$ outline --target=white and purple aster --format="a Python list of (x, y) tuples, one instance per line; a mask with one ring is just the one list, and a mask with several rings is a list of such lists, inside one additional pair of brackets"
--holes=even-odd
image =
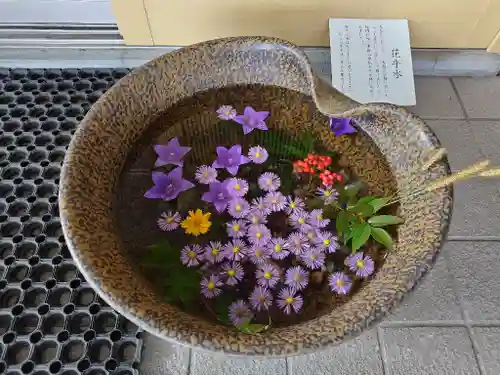
[(241, 238), (245, 236), (247, 232), (247, 226), (248, 226), (246, 222), (242, 220), (234, 220), (226, 224), (227, 226), (227, 233), (229, 237), (236, 238)]
[(233, 199), (229, 203), (228, 211), (231, 216), (235, 218), (241, 218), (245, 217), (248, 213), (250, 209), (250, 206), (248, 202), (243, 198), (238, 197)]
[(298, 313), (302, 307), (303, 303), (303, 297), (295, 292), (292, 288), (283, 288), (278, 295), (277, 303), (280, 308), (288, 315), (293, 312)]
[(274, 173), (270, 172), (264, 172), (258, 179), (258, 186), (264, 191), (269, 192), (273, 192), (278, 190), (281, 184), (281, 180), (280, 180), (279, 176)]
[(230, 261), (239, 261), (243, 259), (246, 255), (247, 248), (246, 247), (245, 243), (239, 239), (233, 239), (235, 240), (231, 241), (223, 247), (223, 252), (222, 254), (224, 258)]
[(248, 153), (248, 157), (253, 163), (258, 164), (262, 164), (268, 159), (269, 155), (266, 149), (260, 146), (255, 146), (250, 148)]
[(295, 291), (299, 291), (304, 289), (307, 287), (309, 280), (309, 272), (299, 266), (294, 267), (290, 268), (286, 271), (285, 276), (285, 284), (291, 288)]
[(311, 226), (312, 225), (308, 224), (309, 220), (309, 213), (304, 210), (298, 209), (297, 208), (289, 217), (290, 224), (294, 227), (294, 229), (298, 230), (303, 233), (304, 233), (308, 232), (311, 228)]
[(341, 272), (336, 272), (331, 275), (328, 280), (331, 291), (339, 294), (344, 295), (348, 294), (352, 286), (352, 282), (351, 280), (345, 273)]
[(253, 131), (255, 129), (264, 130), (268, 130), (265, 120), (269, 115), (269, 111), (256, 111), (251, 107), (247, 106), (244, 110), (243, 115), (237, 115), (233, 120), (238, 123), (242, 125), (243, 133), (246, 135)]
[(307, 231), (308, 232), (304, 232), (304, 234), (307, 238), (310, 244), (315, 244), (317, 239), (317, 231), (315, 228), (311, 227), (312, 228)]
[(310, 212), (309, 217), (309, 221), (308, 221), (310, 225), (316, 228), (323, 228), (327, 226), (330, 222), (330, 219), (325, 219), (323, 216), (323, 210), (321, 209), (315, 209)]
[(298, 197), (287, 196), (286, 200), (287, 200), (286, 204), (285, 211), (289, 216), (297, 210), (304, 210), (305, 208), (305, 203), (302, 198)]
[(251, 311), (249, 306), (244, 300), (238, 300), (234, 302), (229, 306), (229, 318), (233, 325), (237, 326), (242, 326), (250, 323), (253, 317), (253, 313)]
[(318, 188), (317, 191), (317, 195), (323, 200), (326, 205), (331, 204), (337, 200), (339, 195), (339, 194), (336, 190), (331, 187), (328, 187), (324, 188)]
[(195, 179), (201, 184), (210, 184), (216, 181), (218, 174), (217, 170), (214, 168), (210, 166), (203, 165), (198, 167), (197, 168), (195, 174)]
[(286, 204), (286, 199), (284, 195), (278, 191), (274, 191), (276, 192), (270, 192), (264, 197), (264, 201), (266, 205), (268, 205), (269, 209), (273, 212), (277, 212), (283, 210)]
[(362, 278), (366, 278), (370, 276), (375, 270), (374, 263), (371, 257), (367, 255), (365, 256), (362, 252), (358, 252), (346, 258), (345, 263), (349, 268), (352, 272), (356, 272), (356, 276)]
[(331, 232), (325, 231), (319, 231), (318, 230), (317, 235), (315, 242), (318, 248), (322, 249), (328, 253), (333, 253), (337, 250), (338, 246), (337, 237), (332, 234)]
[(249, 301), (252, 307), (255, 311), (259, 311), (268, 310), (271, 305), (273, 301), (273, 297), (269, 289), (260, 286), (256, 286), (252, 292), (249, 297)]
[(280, 260), (284, 259), (290, 254), (288, 242), (284, 239), (280, 237), (273, 237), (268, 245), (268, 248), (272, 258)]
[(223, 120), (233, 120), (236, 118), (237, 114), (236, 110), (231, 106), (229, 105), (224, 105), (220, 107), (219, 107), (216, 112), (217, 113), (219, 118)]
[(186, 246), (182, 249), (180, 259), (181, 259), (181, 263), (188, 267), (192, 267), (197, 266), (199, 265), (203, 254), (203, 250), (201, 246), (197, 244), (195, 244), (191, 246)]
[(226, 284), (230, 286), (234, 286), (242, 280), (244, 276), (244, 272), (243, 268), (240, 263), (235, 262), (231, 262), (233, 263), (227, 263), (222, 266), (222, 270), (223, 270), (222, 274), (225, 276), (226, 280)]
[(325, 261), (325, 255), (322, 250), (316, 247), (312, 247), (300, 255), (300, 258), (303, 264), (308, 268), (312, 270), (318, 269), (322, 267)]
[(159, 228), (163, 231), (172, 231), (178, 228), (180, 223), (181, 215), (177, 212), (167, 211), (169, 212), (163, 212), (157, 220), (157, 224)]
[(277, 284), (280, 279), (280, 271), (277, 267), (272, 264), (267, 263), (260, 266), (257, 270), (255, 275), (256, 277), (257, 284), (263, 287), (272, 288)]
[(294, 232), (289, 235), (287, 239), (287, 243), (289, 244), (289, 249), (293, 254), (298, 255), (309, 249), (310, 245), (309, 245), (307, 237), (302, 233), (298, 232)]
[(263, 197), (257, 197), (259, 198), (254, 198), (251, 202), (251, 211), (254, 212), (259, 212), (263, 214), (261, 215), (267, 215), (271, 213), (271, 209), (268, 206), (265, 201)]
[(251, 208), (246, 218), (250, 224), (254, 225), (261, 224), (266, 224), (267, 222), (267, 216), (260, 211), (256, 209)]
[(205, 277), (201, 280), (200, 285), (201, 289), (201, 293), (205, 298), (210, 299), (211, 299), (219, 295), (222, 291), (220, 288), (224, 285), (223, 284), (218, 275), (210, 275), (209, 277)]
[(254, 245), (249, 248), (248, 253), (249, 260), (253, 263), (257, 265), (263, 264), (267, 262), (268, 261), (270, 257), (270, 253), (269, 249), (265, 246), (262, 246)]
[(271, 233), (270, 231), (265, 225), (261, 224), (256, 224), (258, 225), (250, 225), (248, 228), (247, 235), (248, 241), (254, 245), (258, 245), (262, 246), (267, 244), (271, 237)]
[(237, 197), (243, 197), (247, 194), (249, 187), (248, 183), (246, 180), (239, 178), (231, 178), (229, 179), (228, 180), (228, 188), (231, 194)]
[(204, 258), (207, 262), (212, 264), (217, 263), (222, 261), (223, 259), (222, 251), (223, 247), (222, 243), (217, 241), (210, 241), (208, 245), (206, 247), (205, 245), (204, 254)]

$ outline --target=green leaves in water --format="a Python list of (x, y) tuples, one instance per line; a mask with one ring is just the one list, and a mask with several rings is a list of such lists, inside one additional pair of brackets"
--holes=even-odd
[(252, 335), (253, 334), (257, 334), (265, 331), (270, 328), (270, 324), (266, 325), (262, 324), (255, 324), (249, 323), (244, 325), (235, 327), (239, 330), (244, 333)]
[(157, 272), (166, 296), (167, 302), (172, 303), (179, 303), (185, 306), (189, 306), (195, 301), (198, 296), (200, 288), (201, 274), (194, 269), (185, 267), (180, 261), (180, 249), (172, 247), (168, 240), (151, 246), (149, 252), (145, 257), (142, 265), (149, 269), (148, 272)]

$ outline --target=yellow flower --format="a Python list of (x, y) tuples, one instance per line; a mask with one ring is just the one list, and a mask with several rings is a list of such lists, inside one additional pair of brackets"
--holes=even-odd
[(204, 214), (199, 208), (195, 211), (197, 212), (189, 211), (186, 219), (181, 222), (181, 227), (185, 229), (185, 234), (190, 234), (195, 236), (199, 236), (201, 234), (206, 234), (209, 230), (212, 224), (210, 220), (211, 213)]

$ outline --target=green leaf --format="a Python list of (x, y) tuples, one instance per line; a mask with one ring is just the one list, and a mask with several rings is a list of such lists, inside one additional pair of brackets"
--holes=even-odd
[(364, 185), (360, 182), (356, 182), (352, 184), (345, 187), (340, 193), (340, 198), (341, 202), (346, 203), (350, 206), (354, 205), (357, 201), (357, 195), (363, 186)]
[(371, 226), (366, 223), (361, 223), (353, 229), (352, 234), (352, 236), (351, 247), (353, 251), (356, 251), (367, 242), (370, 236), (371, 230)]
[(387, 231), (382, 228), (371, 227), (371, 235), (374, 239), (374, 240), (383, 245), (387, 248), (387, 249), (392, 250), (393, 246), (393, 241), (390, 235)]
[(224, 293), (215, 298), (214, 312), (216, 313), (217, 319), (221, 322), (226, 324), (230, 324), (230, 319), (229, 321), (228, 313), (229, 307), (234, 300), (229, 294)]
[(362, 215), (363, 217), (367, 217), (370, 216), (374, 213), (373, 211), (373, 207), (370, 205), (365, 203), (361, 203), (360, 205), (359, 201), (356, 205), (349, 209), (349, 211)]
[(380, 198), (376, 198), (372, 200), (367, 204), (370, 204), (373, 208), (373, 213), (375, 213), (385, 206), (385, 205), (392, 199), (387, 197), (384, 197)]
[(346, 245), (348, 241), (352, 238), (352, 228), (348, 227), (348, 228), (344, 234), (343, 235), (343, 241), (344, 245)]
[(302, 158), (306, 156), (307, 154), (307, 152), (290, 145), (284, 145), (283, 147), (283, 151), (291, 156), (297, 157), (298, 158)]
[(344, 235), (347, 231), (349, 228), (348, 216), (347, 212), (346, 212), (342, 210), (338, 214), (336, 220), (336, 228), (337, 232)]
[(368, 203), (377, 198), (373, 196), (363, 196), (365, 197), (361, 197), (358, 201), (357, 204), (363, 204)]
[(401, 218), (396, 216), (388, 215), (380, 215), (378, 216), (374, 216), (369, 219), (368, 218), (368, 223), (372, 225), (374, 227), (384, 227), (384, 226), (400, 224), (404, 222), (404, 219)]
[(270, 325), (248, 323), (244, 325), (235, 327), (240, 331), (247, 334), (255, 334), (260, 333), (268, 329)]

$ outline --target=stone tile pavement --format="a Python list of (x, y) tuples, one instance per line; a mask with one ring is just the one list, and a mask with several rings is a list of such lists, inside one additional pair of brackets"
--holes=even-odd
[[(453, 220), (448, 241), (434, 268), (410, 296), (376, 328), (345, 344), (314, 354), (283, 359), (236, 359), (188, 349), (163, 342), (152, 336), (146, 337), (141, 368), (141, 375), (223, 375), (227, 374), (290, 375), (328, 374), (355, 375), (414, 375), (421, 374), (444, 375), (496, 375), (500, 373), (500, 229), (500, 185), (497, 180), (481, 179), (456, 185)], [(427, 120), (449, 152), (453, 169), (460, 169), (485, 156), (500, 165), (500, 77), (472, 78), (416, 77), (417, 105), (409, 109)]]

